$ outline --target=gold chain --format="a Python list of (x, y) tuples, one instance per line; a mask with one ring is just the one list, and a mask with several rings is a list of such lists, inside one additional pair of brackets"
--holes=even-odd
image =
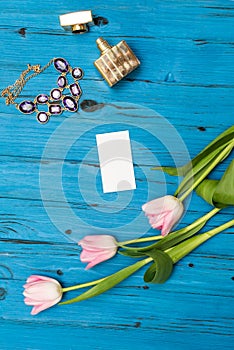
[[(10, 85), (2, 91), (1, 96), (5, 97), (5, 101), (6, 105), (13, 104), (17, 106), (17, 104), (14, 100), (19, 96), (27, 82), (32, 78), (38, 75), (48, 68), (52, 63), (53, 63), (54, 59), (51, 59), (45, 66), (41, 68), (40, 65), (32, 65), (32, 67), (29, 63), (27, 66), (27, 69), (22, 72), (20, 76), (15, 82), (13, 85)], [(29, 72), (33, 72), (31, 71), (35, 72), (28, 76), (27, 76)]]

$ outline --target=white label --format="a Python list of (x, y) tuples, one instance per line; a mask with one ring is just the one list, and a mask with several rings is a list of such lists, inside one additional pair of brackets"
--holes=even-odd
[(129, 135), (129, 131), (119, 131), (121, 132), (116, 132), (101, 134), (97, 134), (96, 138), (101, 172), (103, 189), (103, 193), (122, 191), (136, 189), (136, 185), (132, 160), (132, 155)]

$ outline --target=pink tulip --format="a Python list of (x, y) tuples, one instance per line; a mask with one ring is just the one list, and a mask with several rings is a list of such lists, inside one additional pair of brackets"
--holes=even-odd
[(178, 221), (182, 215), (184, 210), (183, 205), (181, 201), (175, 197), (170, 195), (166, 195), (166, 196), (153, 200), (143, 205), (142, 208), (149, 220), (149, 222), (153, 228), (161, 230), (162, 236), (165, 236), (170, 232), (172, 228)]
[(35, 315), (44, 310), (56, 304), (61, 300), (63, 292), (62, 293), (62, 288), (58, 281), (54, 279), (48, 277), (36, 275), (31, 275), (27, 280), (24, 286), (25, 289), (23, 293), (25, 297), (24, 301), (26, 305), (34, 306), (31, 312), (31, 315)]
[(90, 235), (85, 237), (78, 243), (83, 249), (83, 250), (80, 255), (80, 258), (82, 262), (86, 262), (90, 263), (86, 266), (86, 270), (104, 261), (109, 259), (115, 255), (117, 251), (118, 247), (118, 245), (114, 237), (109, 235)]

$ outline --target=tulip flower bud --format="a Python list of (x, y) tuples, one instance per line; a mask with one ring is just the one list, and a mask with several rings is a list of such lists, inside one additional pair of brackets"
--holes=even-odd
[(36, 275), (33, 275), (28, 278), (26, 282), (28, 282), (24, 286), (24, 290), (23, 294), (25, 297), (24, 301), (26, 305), (30, 305), (33, 306), (31, 313), (33, 316), (44, 310), (56, 304), (61, 300), (63, 292), (61, 286), (57, 280), (48, 277)]
[(145, 213), (149, 220), (150, 225), (155, 229), (161, 230), (162, 236), (166, 236), (171, 230), (181, 217), (183, 213), (184, 208), (181, 201), (175, 197), (170, 195), (165, 196), (148, 202), (142, 206), (142, 209)]
[(87, 262), (89, 263), (86, 268), (87, 269), (88, 269), (104, 261), (109, 259), (115, 255), (117, 251), (118, 247), (118, 245), (114, 237), (109, 235), (90, 235), (85, 237), (78, 243), (83, 249), (83, 250), (80, 255), (80, 258), (82, 262)]

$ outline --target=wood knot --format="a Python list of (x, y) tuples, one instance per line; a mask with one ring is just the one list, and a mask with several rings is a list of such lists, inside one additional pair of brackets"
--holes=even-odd
[(70, 229), (68, 229), (64, 232), (67, 234), (71, 234), (72, 232), (72, 230)]
[(136, 328), (140, 328), (141, 324), (141, 322), (135, 322), (134, 328), (135, 327)]
[(20, 28), (18, 31), (19, 34), (23, 37), (25, 37), (26, 33), (26, 28)]
[(7, 292), (6, 289), (5, 289), (1, 287), (0, 290), (0, 300), (4, 300), (6, 296)]
[(150, 289), (148, 288), (150, 287), (146, 285), (142, 287), (144, 290)]
[(94, 16), (93, 20), (94, 24), (95, 25), (101, 27), (107, 25), (109, 22), (107, 18), (99, 16)]
[(103, 103), (99, 103), (94, 100), (83, 100), (80, 105), (81, 109), (86, 112), (93, 112), (100, 109), (104, 107), (104, 104)]
[(206, 128), (202, 126), (198, 126), (200, 127), (196, 128), (200, 131), (206, 131)]

